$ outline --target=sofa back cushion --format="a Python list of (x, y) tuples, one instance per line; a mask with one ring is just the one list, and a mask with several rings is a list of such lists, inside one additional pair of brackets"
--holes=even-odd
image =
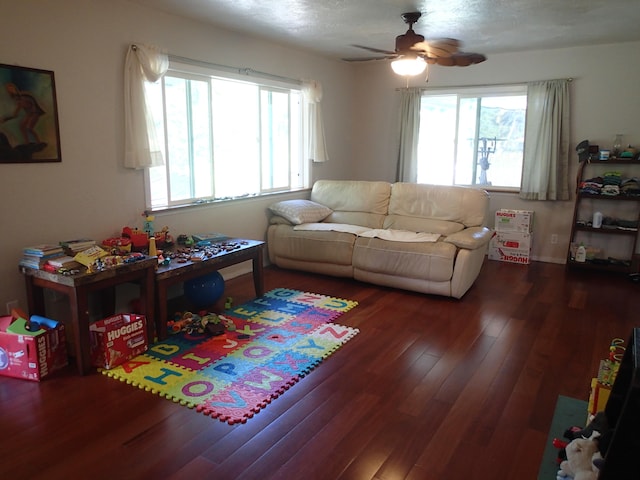
[(472, 187), (431, 185), (399, 182), (392, 185), (389, 207), (389, 217), (385, 223), (385, 228), (392, 228), (416, 231), (426, 231), (445, 234), (453, 233), (466, 227), (481, 226), (485, 222), (488, 212), (489, 197), (486, 191)]
[(323, 222), (340, 223), (358, 225), (374, 228), (382, 228), (385, 217), (388, 213), (389, 199), (391, 192), (391, 184), (386, 182), (368, 181), (319, 180), (314, 183), (311, 193), (310, 199), (328, 207), (333, 211)]

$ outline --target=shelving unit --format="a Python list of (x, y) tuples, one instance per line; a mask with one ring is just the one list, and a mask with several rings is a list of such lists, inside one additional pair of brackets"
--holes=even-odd
[[(567, 253), (567, 266), (574, 268), (582, 268), (624, 273), (636, 272), (637, 267), (635, 263), (639, 232), (637, 227), (633, 230), (610, 228), (605, 225), (599, 228), (592, 228), (590, 220), (594, 211), (601, 211), (612, 212), (612, 216), (624, 216), (623, 220), (634, 220), (640, 224), (640, 195), (608, 195), (584, 193), (580, 192), (580, 185), (583, 181), (603, 174), (608, 171), (620, 171), (623, 178), (640, 177), (640, 162), (636, 159), (619, 159), (614, 158), (606, 161), (595, 161), (585, 160), (580, 166), (577, 181), (577, 191), (573, 217), (570, 241)], [(574, 253), (573, 247), (582, 243), (589, 245), (604, 245), (602, 253), (584, 262), (576, 262), (573, 257)]]

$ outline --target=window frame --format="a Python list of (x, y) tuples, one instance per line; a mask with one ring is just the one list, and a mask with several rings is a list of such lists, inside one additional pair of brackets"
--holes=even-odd
[[(274, 75), (264, 74), (247, 69), (241, 70), (210, 65), (199, 62), (189, 63), (171, 60), (169, 67), (164, 77), (154, 85), (161, 90), (162, 106), (162, 118), (157, 126), (158, 134), (163, 151), (165, 175), (163, 174), (166, 193), (165, 202), (160, 203), (152, 201), (152, 181), (151, 168), (144, 168), (144, 180), (145, 202), (147, 210), (155, 212), (166, 210), (233, 201), (246, 198), (253, 198), (303, 190), (310, 188), (310, 167), (305, 150), (308, 143), (307, 108), (304, 99), (302, 82)], [(258, 175), (259, 191), (229, 197), (216, 197), (214, 139), (216, 133), (213, 127), (212, 85), (215, 80), (243, 83), (255, 87), (258, 116), (256, 120), (258, 135), (262, 135), (261, 94), (265, 92), (278, 93), (286, 93), (288, 97), (288, 140), (286, 148), (289, 158), (286, 166), (288, 185), (265, 188), (263, 184), (263, 163), (261, 141), (257, 143), (258, 155), (256, 161), (260, 169)], [(208, 100), (209, 134), (212, 196), (197, 197), (193, 189), (194, 174), (192, 169), (190, 175), (192, 194), (188, 200), (170, 200), (170, 185), (171, 181), (169, 167), (171, 160), (167, 158), (168, 147), (167, 126), (167, 103), (164, 79), (169, 77), (182, 78), (186, 80), (208, 80)], [(193, 165), (193, 158), (190, 154), (190, 164)], [(292, 102), (298, 105), (292, 108)]]
[[(461, 99), (466, 98), (479, 98), (517, 96), (527, 96), (528, 85), (524, 83), (522, 84), (494, 85), (473, 86), (465, 87), (453, 87), (431, 88), (422, 90), (420, 100), (421, 104), (425, 96), (457, 96), (456, 109), (456, 121), (453, 150), (455, 154), (453, 167), (455, 171), (458, 160), (459, 116)], [(489, 191), (514, 193), (518, 193), (522, 185), (522, 177), (524, 161), (524, 145), (526, 141), (525, 135), (526, 129), (526, 119), (527, 113), (525, 108), (525, 116), (523, 126), (523, 144), (522, 148), (523, 162), (520, 168), (520, 181), (518, 187), (472, 183), (456, 183), (452, 182), (451, 185), (466, 186), (474, 188), (479, 188)], [(419, 170), (420, 158), (420, 146), (418, 142), (418, 150), (417, 167)], [(479, 140), (476, 133), (475, 143)], [(422, 127), (422, 117), (421, 119), (421, 129)], [(477, 171), (474, 167), (473, 172)]]

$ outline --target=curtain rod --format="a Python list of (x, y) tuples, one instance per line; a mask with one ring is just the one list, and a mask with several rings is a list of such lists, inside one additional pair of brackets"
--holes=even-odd
[[(217, 69), (248, 76), (255, 76), (291, 83), (297, 85), (302, 85), (302, 81), (300, 80), (260, 71), (249, 68), (242, 68), (208, 62), (175, 55), (168, 54), (168, 60), (206, 68)], [(131, 47), (133, 50), (137, 50), (137, 45), (132, 43)]]
[[(535, 80), (533, 81), (528, 81), (520, 83), (513, 83), (491, 84), (482, 84), (459, 86), (461, 85), (453, 86), (448, 86), (426, 87), (411, 87), (408, 89), (416, 89), (421, 91), (426, 90), (451, 89), (474, 88), (496, 87), (515, 86), (525, 85), (531, 83), (539, 81), (552, 81), (550, 80)], [(554, 80), (565, 80), (570, 83), (575, 79), (570, 77), (565, 79), (551, 79)], [(398, 91), (407, 90), (406, 86), (405, 88), (397, 88), (394, 90)]]

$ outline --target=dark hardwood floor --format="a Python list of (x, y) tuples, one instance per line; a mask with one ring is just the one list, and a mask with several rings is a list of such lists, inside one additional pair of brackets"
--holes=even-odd
[[(96, 373), (78, 377), (73, 366), (40, 383), (0, 377), (0, 479), (183, 479), (430, 479), (536, 479), (558, 394), (587, 400), (590, 382), (613, 337), (628, 338), (632, 328), (639, 325), (638, 302), (640, 286), (623, 277), (582, 271), (568, 271), (561, 265), (538, 263), (526, 266), (486, 261), (478, 281), (461, 301), (373, 286), (349, 280), (270, 268), (265, 271), (266, 288), (286, 287), (359, 301), (359, 306), (338, 318), (338, 323), (360, 328), (358, 335), (246, 424), (230, 426), (159, 397)], [(247, 275), (227, 282), (225, 296), (232, 296), (236, 305), (253, 297), (252, 277)]]

